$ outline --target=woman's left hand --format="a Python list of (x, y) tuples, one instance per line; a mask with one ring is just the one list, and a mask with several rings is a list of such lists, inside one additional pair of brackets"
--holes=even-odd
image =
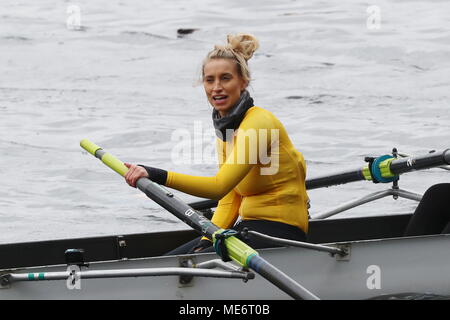
[(212, 246), (213, 245), (211, 241), (210, 240), (202, 239), (196, 244), (198, 245), (194, 246), (191, 250), (189, 250), (188, 254), (200, 252)]
[(128, 163), (124, 163), (125, 166), (129, 169), (125, 176), (124, 176), (127, 183), (132, 187), (136, 188), (136, 184), (139, 179), (143, 177), (149, 177), (147, 172), (143, 167)]

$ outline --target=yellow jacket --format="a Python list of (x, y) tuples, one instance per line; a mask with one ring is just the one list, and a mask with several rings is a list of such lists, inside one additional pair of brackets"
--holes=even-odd
[(187, 175), (168, 171), (167, 176), (166, 186), (170, 187), (195, 196), (220, 200), (211, 221), (221, 228), (227, 229), (232, 227), (239, 216), (244, 220), (268, 220), (280, 222), (299, 227), (307, 234), (308, 228), (308, 217), (307, 204), (308, 198), (305, 185), (306, 171), (306, 165), (302, 154), (295, 149), (285, 129), (279, 120), (270, 111), (254, 106), (247, 111), (239, 127), (236, 131), (231, 141), (225, 142), (218, 138), (217, 145), (219, 160), (219, 170), (215, 176), (206, 177)]

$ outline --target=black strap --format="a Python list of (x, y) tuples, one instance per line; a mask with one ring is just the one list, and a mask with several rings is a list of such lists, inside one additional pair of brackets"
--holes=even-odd
[(234, 230), (230, 229), (227, 229), (215, 235), (214, 248), (216, 252), (222, 259), (222, 261), (226, 262), (231, 261), (231, 258), (229, 257), (227, 248), (225, 242), (226, 239), (232, 236), (234, 236), (238, 234), (238, 232)]

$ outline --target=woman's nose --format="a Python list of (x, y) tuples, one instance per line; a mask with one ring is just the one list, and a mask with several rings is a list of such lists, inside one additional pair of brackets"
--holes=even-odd
[(213, 85), (213, 91), (219, 91), (223, 89), (221, 84), (220, 81), (215, 81)]

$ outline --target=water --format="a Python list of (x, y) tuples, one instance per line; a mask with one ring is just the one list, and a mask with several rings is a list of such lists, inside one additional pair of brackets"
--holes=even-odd
[[(338, 3), (329, 0), (313, 2), (264, 0), (260, 1), (151, 1), (23, 1), (1, 0), (0, 27), (0, 243), (183, 229), (188, 227), (158, 207), (138, 191), (127, 186), (122, 179), (80, 148), (79, 141), (87, 137), (124, 161), (146, 164), (188, 174), (211, 175), (217, 170), (214, 164), (175, 164), (170, 155), (177, 142), (170, 140), (176, 128), (192, 131), (199, 122), (205, 132), (212, 130), (210, 111), (201, 86), (196, 84), (202, 59), (215, 43), (223, 43), (227, 33), (246, 32), (256, 34), (262, 46), (249, 64), (254, 78), (250, 90), (257, 104), (273, 112), (285, 125), (294, 143), (307, 159), (309, 177), (362, 166), (364, 156), (386, 154), (394, 147), (405, 153), (422, 154), (431, 149), (441, 150), (450, 147), (449, 77), (450, 71), (450, 3), (446, 1), (376, 1), (381, 19), (367, 22), (369, 2), (353, 1)], [(312, 215), (349, 200), (386, 187), (365, 182), (360, 182), (337, 187), (311, 191)], [(408, 200), (384, 199), (350, 211), (340, 216), (352, 216), (411, 212), (416, 204)], [(400, 185), (406, 189), (422, 193), (435, 182), (450, 182), (450, 172), (435, 169), (408, 174), (401, 178)], [(81, 14), (81, 27), (76, 30), (67, 27), (67, 22), (73, 15), (68, 7), (77, 4)], [(178, 28), (197, 28), (194, 33), (178, 38)], [(176, 192), (180, 198), (190, 202), (196, 198)]]

